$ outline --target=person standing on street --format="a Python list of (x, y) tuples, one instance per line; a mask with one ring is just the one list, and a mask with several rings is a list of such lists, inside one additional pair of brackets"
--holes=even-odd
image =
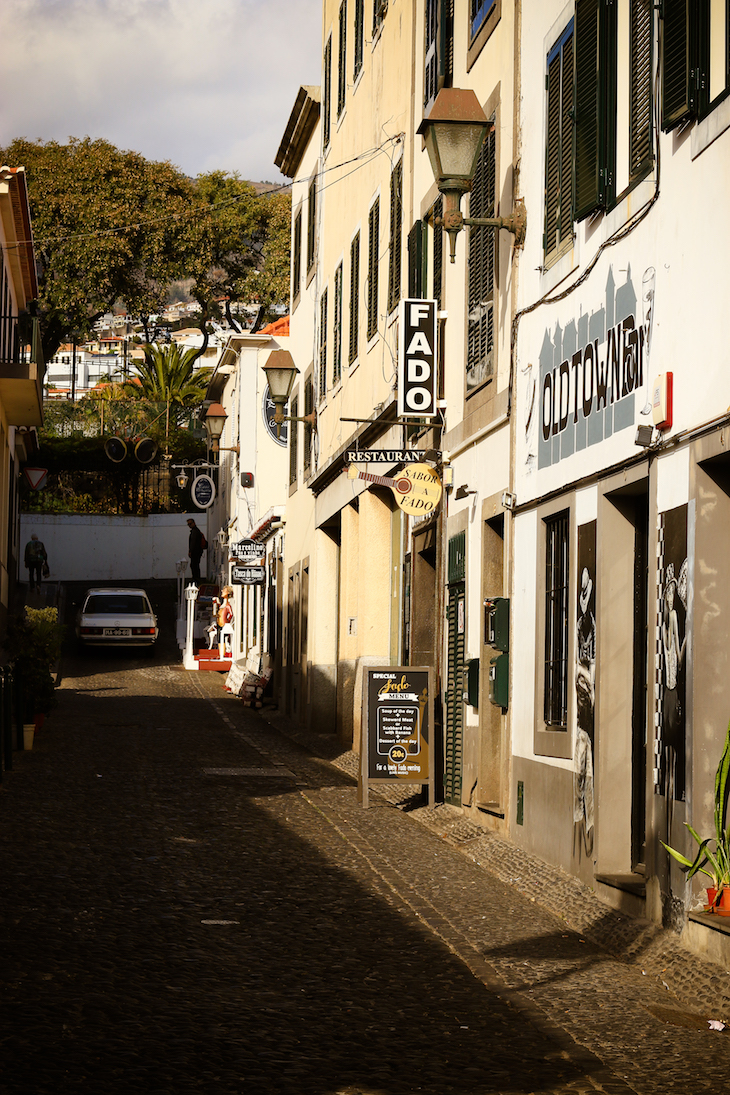
[(187, 523), (190, 530), (189, 539), (189, 548), (188, 553), (191, 563), (191, 568), (192, 580), (196, 585), (200, 585), (200, 560), (203, 552), (207, 546), (204, 535), (197, 525), (194, 519), (190, 518)]
[(24, 556), (25, 564), (29, 572), (29, 589), (36, 588), (39, 592), (41, 588), (41, 579), (44, 566), (47, 562), (47, 554), (44, 545), (38, 538), (37, 533), (32, 533), (30, 541), (26, 544)]

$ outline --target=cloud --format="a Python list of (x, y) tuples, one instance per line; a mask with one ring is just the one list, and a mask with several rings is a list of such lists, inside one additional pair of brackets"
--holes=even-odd
[(321, 0), (4, 0), (0, 7), (0, 99), (3, 103), (0, 143), (5, 144), (15, 137), (64, 141), (70, 136), (107, 139), (120, 148), (137, 150), (150, 159), (171, 160), (192, 176), (211, 169), (236, 170), (249, 179), (281, 179), (273, 161), (300, 84), (319, 83), (321, 62)]

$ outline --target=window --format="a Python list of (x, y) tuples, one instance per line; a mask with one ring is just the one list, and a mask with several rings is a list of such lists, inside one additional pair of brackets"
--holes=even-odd
[(331, 81), (332, 39), (330, 34), (325, 48), (323, 62), (323, 101), (322, 105), (323, 131), (323, 142), (325, 150), (329, 145), (331, 137)]
[(316, 177), (310, 181), (308, 196), (307, 250), (307, 271), (312, 270), (315, 261), (316, 243)]
[[(466, 388), (467, 396), (488, 380), (494, 372), (494, 285), (495, 276), (496, 231), (488, 228), (472, 228), (469, 233), (468, 302)], [(491, 119), (492, 126), (484, 141), (479, 158), (470, 196), (469, 217), (495, 217), (496, 132), (494, 114)]]
[[(289, 482), (290, 486), (295, 485), (297, 481), (298, 443), (298, 422), (292, 421), (289, 433)], [(291, 415), (294, 420), (298, 415), (298, 396), (291, 400)]]
[[(443, 279), (443, 230), (438, 228), (434, 231), (433, 242), (433, 270), (432, 297), (437, 300), (439, 311), (442, 307)], [(435, 220), (440, 220), (443, 216), (443, 197), (439, 196), (433, 207), (433, 216)]]
[(474, 39), (486, 21), (489, 14), (495, 5), (495, 0), (470, 0), (470, 40)]
[[(312, 426), (308, 423), (304, 423), (304, 428), (303, 443), (304, 447), (303, 454), (303, 467), (305, 476), (309, 474), (311, 468)], [(306, 416), (311, 414), (314, 408), (314, 394), (311, 374), (306, 380), (304, 386), (304, 415)]]
[(359, 293), (360, 271), (360, 233), (358, 232), (352, 240), (350, 250), (350, 316), (349, 361), (350, 366), (357, 360), (359, 340)]
[[(575, 165), (575, 219), (581, 220), (599, 209), (610, 209), (616, 204), (617, 196), (649, 173), (653, 164), (651, 123), (652, 107), (651, 68), (652, 0), (576, 0), (575, 19)], [(627, 71), (619, 71), (619, 42), (625, 35), (629, 42), (629, 62)], [(618, 92), (627, 86), (628, 116), (619, 116), (618, 104), (625, 97)]]
[(327, 334), (328, 312), (328, 292), (326, 288), (322, 294), (320, 300), (319, 356), (319, 397), (320, 401), (325, 398), (327, 390)]
[(573, 24), (572, 20), (549, 54), (547, 60), (547, 140), (545, 202), (545, 225), (544, 246), (546, 266), (563, 252), (573, 239), (573, 197), (572, 192), (573, 160)]
[(370, 339), (376, 334), (378, 325), (378, 277), (379, 265), (378, 260), (379, 238), (379, 199), (374, 202), (370, 210), (368, 225), (368, 278), (367, 301), (367, 338)]
[(388, 0), (373, 0), (373, 25), (372, 32), (374, 38), (382, 26), (388, 6)]
[(453, 0), (425, 0), (425, 53), (424, 76), (424, 113), (428, 112), (440, 88), (452, 86), (453, 66)]
[(408, 255), (408, 299), (425, 298), (426, 278), (426, 257), (427, 253), (426, 244), (427, 236), (426, 227), (423, 221), (419, 219), (415, 223), (408, 235), (407, 247)]
[(332, 380), (333, 386), (337, 384), (341, 378), (342, 364), (342, 295), (343, 267), (341, 262), (335, 271), (334, 286), (333, 337), (333, 349)]
[(292, 299), (295, 303), (299, 297), (301, 286), (301, 257), (302, 235), (302, 213), (300, 208), (295, 216), (293, 238), (292, 273)]
[(337, 106), (337, 117), (339, 118), (343, 111), (345, 106), (346, 94), (346, 42), (347, 20), (347, 1), (343, 0), (339, 13), (339, 38), (338, 61), (338, 83)]
[(545, 657), (543, 686), (544, 698), (544, 723), (546, 728), (562, 731), (567, 730), (568, 672), (568, 599), (569, 577), (569, 513), (565, 511), (552, 516), (545, 521), (546, 544), (545, 591)]
[(396, 307), (401, 295), (402, 223), (402, 199), (403, 165), (401, 158), (391, 173), (390, 188), (390, 231), (389, 254), (388, 297), (388, 313)]
[(364, 35), (364, 0), (355, 0), (354, 27), (354, 47), (353, 51), (354, 55), (353, 66), (353, 83), (357, 80), (363, 65)]
[(662, 69), (662, 126), (664, 130), (670, 130), (687, 118), (702, 118), (727, 96), (730, 89), (730, 2), (724, 0), (664, 0), (663, 62)]

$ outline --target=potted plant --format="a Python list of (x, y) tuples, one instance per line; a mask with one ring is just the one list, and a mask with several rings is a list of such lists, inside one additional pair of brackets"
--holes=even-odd
[(709, 911), (720, 911), (730, 916), (730, 831), (726, 825), (727, 806), (730, 795), (730, 728), (729, 724), (723, 753), (715, 775), (714, 835), (702, 839), (689, 822), (684, 824), (699, 847), (693, 861), (662, 841), (664, 847), (681, 865), (689, 879), (699, 872), (711, 878), (712, 886), (707, 888)]
[(63, 630), (58, 621), (58, 611), (54, 606), (36, 610), (26, 605), (23, 617), (12, 618), (8, 624), (8, 641), (13, 654), (15, 675), (19, 685), (23, 724), (26, 731), (26, 748), (32, 747), (31, 727), (35, 727), (37, 717), (47, 715), (56, 703), (51, 667), (59, 657)]

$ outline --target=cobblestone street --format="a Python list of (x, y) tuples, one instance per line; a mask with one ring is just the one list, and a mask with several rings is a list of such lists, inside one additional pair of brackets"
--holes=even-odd
[(369, 811), (361, 810), (351, 776), (224, 693), (217, 673), (184, 673), (169, 649), (152, 659), (96, 654), (66, 658), (58, 708), (2, 783), (2, 1047), (2, 1093), (263, 1093), (291, 1095), (372, 1095), (603, 1092), (612, 1094), (728, 1091), (729, 1034), (708, 1031), (706, 1014), (668, 992), (658, 977), (612, 956), (401, 809), (375, 794)]

